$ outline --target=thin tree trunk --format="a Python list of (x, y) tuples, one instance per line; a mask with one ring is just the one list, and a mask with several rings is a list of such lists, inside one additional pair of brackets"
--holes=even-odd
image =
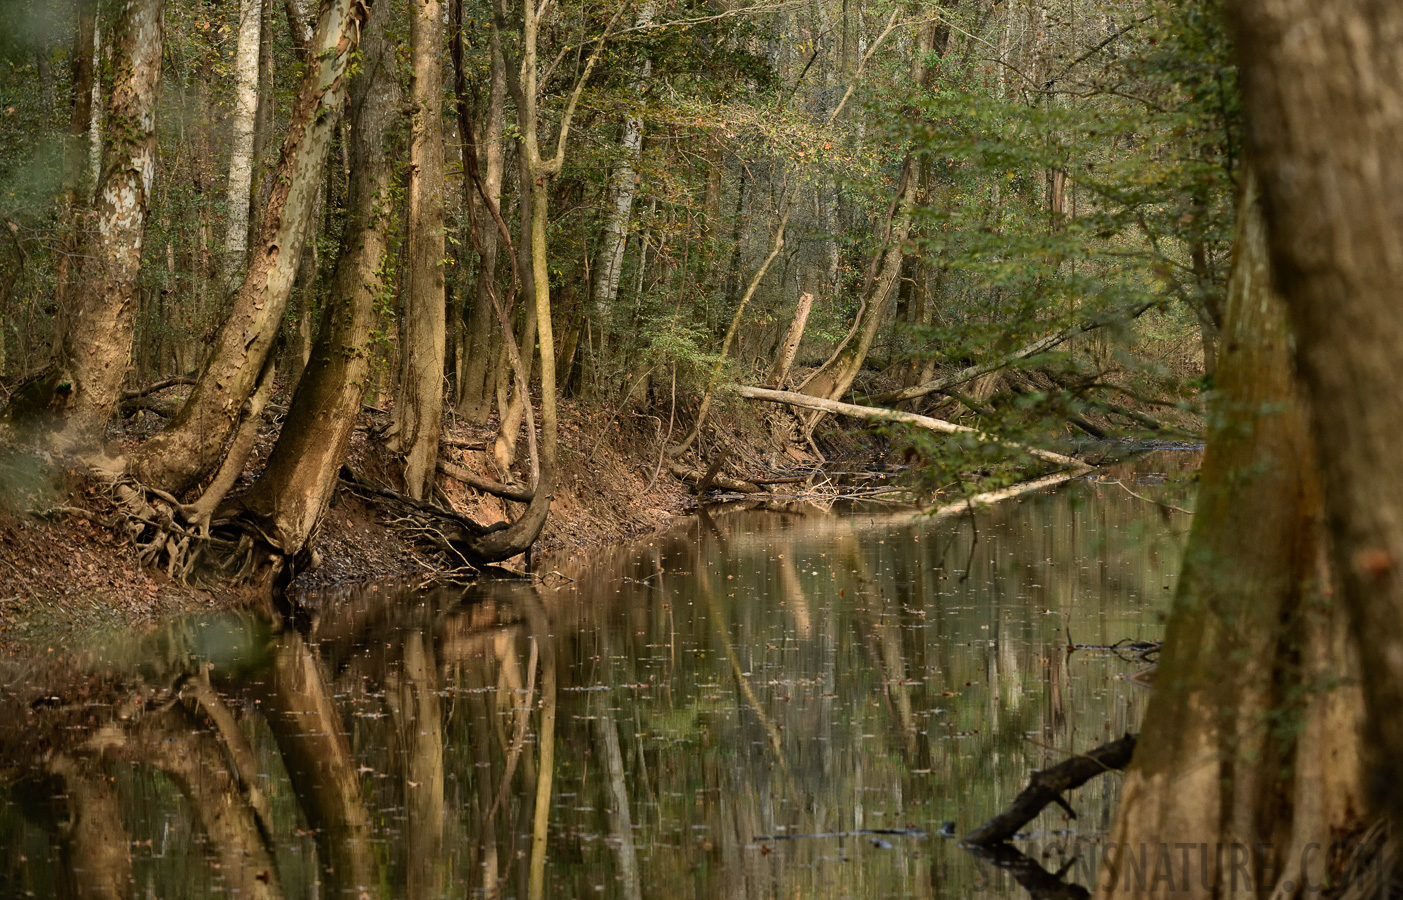
[[(465, 206), (476, 211), (476, 217), (468, 226), (476, 228), (480, 246), (473, 301), (462, 330), (463, 340), (458, 355), (458, 414), (472, 423), (484, 424), (491, 412), (495, 382), (495, 346), (493, 338), (497, 328), (492, 303), (500, 243), (498, 231), (490, 211), (479, 204), (466, 202), (474, 188), (466, 174), (464, 180)], [(494, 23), (490, 33), (491, 72), (486, 118), (480, 147), (483, 189), (492, 204), (500, 209), (505, 161), (503, 141), (506, 88), (506, 64), (502, 49), (500, 32)], [(474, 150), (468, 141), (473, 125), (467, 114), (467, 87), (459, 48), (455, 60), (455, 88), (460, 126), (464, 134), (464, 172), (468, 172), (468, 154)], [(460, 11), (463, 0), (453, 0)], [(461, 33), (454, 38), (461, 45)]]
[(291, 116), (260, 239), (232, 309), (214, 339), (210, 357), (192, 393), (168, 428), (145, 443), (129, 460), (129, 472), (145, 482), (170, 491), (184, 491), (217, 467), (224, 445), (256, 383), (266, 357), (272, 348), (290, 295), (335, 126), (345, 95), (345, 71), (359, 39), (365, 6), (353, 0), (326, 1), (314, 43), (317, 50), (305, 76)]
[[(1264, 224), (1249, 177), (1232, 272), (1215, 414), (1202, 469), (1194, 521), (1149, 708), (1123, 792), (1111, 843), (1133, 854), (1138, 847), (1193, 847), (1190, 855), (1174, 855), (1169, 879), (1133, 878), (1125, 856), (1109, 861), (1097, 883), (1101, 897), (1184, 897), (1261, 896), (1278, 882), (1288, 898), (1309, 883), (1324, 884), (1326, 855), (1309, 853), (1307, 846), (1329, 847), (1331, 835), (1348, 834), (1365, 808), (1359, 757), (1360, 697), (1341, 618), (1330, 614), (1330, 581), (1324, 558), (1323, 500), (1307, 426), (1307, 410), (1293, 374), (1285, 308), (1271, 282)], [(1244, 867), (1211, 851), (1216, 847), (1241, 848), (1250, 854)], [(1295, 722), (1286, 735), (1272, 723)]]
[(1403, 171), (1396, 162), (1403, 145), (1403, 67), (1399, 66), (1398, 43), (1403, 31), (1403, 5), (1362, 0), (1242, 0), (1227, 7), (1235, 20), (1250, 147), (1262, 178), (1273, 268), (1293, 318), (1297, 364), (1312, 404), (1313, 430), (1323, 471), (1334, 564), (1359, 648), (1369, 725), (1367, 732), (1380, 768), (1374, 781), (1386, 796), (1395, 831), (1403, 824), (1403, 779), (1396, 778), (1395, 761), (1403, 757), (1403, 549), (1403, 479), (1396, 464), (1403, 439), (1403, 393), (1397, 384), (1403, 365), (1403, 308), (1397, 297), (1403, 275)]
[(231, 289), (236, 286), (246, 261), (249, 233), (250, 196), (252, 183), (256, 123), (259, 104), (259, 69), (263, 12), (263, 0), (241, 0), (237, 43), (234, 60), (235, 98), (232, 119), (231, 150), (228, 184), (228, 216), (222, 269), (225, 281)]
[(390, 447), (403, 455), (406, 492), (415, 499), (425, 499), (433, 489), (441, 428), (446, 344), (444, 257), (444, 156), (441, 110), (441, 53), (443, 42), (442, 14), (440, 0), (413, 0), (411, 21), (413, 117), (410, 147), (410, 180), (408, 196), (409, 241), (401, 348), (401, 374)]
[[(816, 396), (837, 400), (847, 393), (866, 359), (878, 331), (883, 324), (905, 259), (913, 215), (920, 189), (922, 165), (913, 153), (908, 152), (884, 241), (879, 265), (869, 272), (858, 312), (847, 336), (827, 362), (801, 385), (799, 391)], [(937, 21), (921, 25), (911, 64), (911, 82), (928, 89), (931, 75), (928, 58), (931, 53), (943, 56), (948, 45), (949, 27)], [(823, 413), (818, 413), (808, 419), (808, 429), (812, 429)]]
[(369, 379), (371, 333), (375, 318), (374, 304), (386, 289), (387, 260), (395, 227), (394, 159), (398, 148), (393, 138), (394, 122), (399, 113), (400, 93), (391, 50), (383, 33), (388, 3), (374, 6), (361, 38), (361, 67), (350, 83), (351, 130), (349, 151), (352, 175), (347, 202), (349, 217), (330, 286), (331, 302), (323, 314), (315, 349), (292, 398), (282, 431), (258, 480), (239, 501), (279, 552), (300, 568), (332, 496)]
[(112, 127), (103, 155), (103, 171), (98, 183), (94, 226), (85, 246), (70, 317), (62, 341), (62, 359), (72, 387), (70, 406), (55, 438), (61, 447), (86, 450), (101, 444), (106, 426), (119, 405), (121, 387), (131, 360), (147, 210), (155, 171), (155, 116), (161, 76), (163, 0), (133, 0), (125, 6), (112, 31), (114, 81), (109, 88), (106, 120)]
[[(599, 347), (601, 353), (606, 346), (612, 308), (617, 296), (629, 230), (632, 207), (637, 185), (636, 166), (643, 140), (644, 124), (641, 116), (634, 110), (624, 120), (619, 156), (614, 170), (610, 192), (613, 198), (605, 224), (604, 235), (594, 274), (594, 318), (600, 333)], [(651, 60), (645, 58), (630, 86), (629, 95), (639, 98), (651, 75)], [(655, 4), (649, 2), (640, 8), (635, 27), (643, 27), (650, 23), (656, 12)]]

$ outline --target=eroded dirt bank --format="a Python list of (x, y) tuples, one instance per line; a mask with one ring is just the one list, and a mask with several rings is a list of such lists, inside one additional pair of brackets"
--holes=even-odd
[[(84, 477), (78, 464), (13, 446), (0, 446), (0, 649), (45, 649), (74, 631), (152, 623), (179, 612), (230, 607), (249, 600), (236, 584), (215, 579), (182, 584), (159, 569), (141, 565), (132, 542), (122, 532), (117, 507), (102, 486)], [(560, 436), (562, 472), (551, 514), (536, 550), (557, 562), (593, 548), (662, 529), (695, 503), (695, 493), (660, 455), (656, 421), (650, 417), (567, 405)], [(432, 549), (397, 529), (389, 515), (349, 489), (341, 489), (332, 505), (316, 544), (321, 560), (316, 569), (299, 577), (294, 589), (305, 590), (370, 579), (431, 578), (444, 564)], [(809, 452), (781, 445), (759, 419), (727, 422), (725, 447), (711, 439), (682, 461), (682, 467), (695, 472), (726, 451), (720, 475), (791, 477), (815, 469), (819, 461)], [(489, 458), (496, 428), (454, 424), (447, 430), (442, 459), (484, 478), (498, 480)], [(479, 491), (442, 475), (439, 501), (488, 526), (519, 513), (522, 506)], [(370, 437), (377, 419), (370, 413), (354, 437), (348, 464), (358, 473), (379, 483), (393, 485), (393, 466)], [(240, 486), (251, 483), (279, 426), (271, 421)], [(849, 440), (842, 449), (850, 453), (870, 451), (875, 443)], [(117, 439), (138, 438), (144, 423), (137, 420)], [(771, 490), (793, 490), (794, 484), (778, 484)], [(518, 557), (507, 564), (520, 570), (524, 561)]]

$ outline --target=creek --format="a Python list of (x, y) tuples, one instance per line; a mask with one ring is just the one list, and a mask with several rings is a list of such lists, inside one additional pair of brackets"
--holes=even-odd
[[(110, 896), (424, 897), (779, 898), (1028, 896), (1008, 872), (959, 849), (956, 839), (1006, 807), (1035, 770), (1139, 729), (1149, 692), (1138, 680), (1144, 660), (1067, 646), (1160, 639), (1190, 518), (1184, 512), (1197, 453), (1158, 452), (1100, 477), (940, 521), (914, 520), (887, 507), (710, 510), (642, 543), (547, 563), (544, 583), (497, 581), (423, 591), (384, 583), (302, 596), (287, 627), (245, 613), (188, 619), (146, 635), (108, 637), (82, 653), (92, 698), (31, 709), (31, 757), (9, 755), (0, 789), (0, 897), (81, 895), (96, 883), (126, 888)], [(1121, 776), (1112, 773), (1069, 796), (1077, 819), (1052, 806), (1014, 843), (1041, 866), (1086, 884), (1114, 810)]]

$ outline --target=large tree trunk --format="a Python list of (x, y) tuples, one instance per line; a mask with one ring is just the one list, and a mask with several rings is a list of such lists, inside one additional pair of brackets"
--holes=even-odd
[(147, 483), (177, 493), (188, 489), (218, 466), (226, 442), (258, 380), (264, 362), (274, 343), (293, 285), (336, 122), (345, 97), (345, 72), (358, 43), (366, 7), (357, 0), (326, 0), (314, 42), (314, 52), (291, 115), (271, 195), (263, 217), (262, 233), (229, 315), (216, 334), (210, 356), (192, 393), (170, 425), (136, 451), (128, 465), (132, 474)]
[[(1324, 565), (1323, 501), (1307, 426), (1307, 411), (1293, 375), (1285, 309), (1272, 285), (1263, 223), (1251, 179), (1240, 216), (1216, 402), (1193, 526), (1150, 705), (1125, 785), (1112, 841), (1122, 852), (1108, 861), (1098, 882), (1102, 897), (1215, 897), (1263, 891), (1288, 882), (1298, 889), (1323, 882), (1326, 853), (1308, 853), (1307, 846), (1329, 847), (1331, 836), (1346, 833), (1364, 811), (1359, 756), (1359, 691), (1343, 622), (1330, 614), (1328, 567)], [(1126, 858), (1150, 847), (1158, 872), (1160, 848), (1192, 847), (1191, 854), (1171, 853), (1169, 879), (1147, 877)], [(1236, 849), (1220, 857), (1213, 849), (1219, 845)]]
[(377, 3), (362, 30), (360, 67), (350, 84), (351, 122), (349, 151), (352, 175), (348, 200), (349, 219), (329, 290), (331, 300), (323, 314), (316, 346), (294, 394), (284, 425), (258, 482), (238, 500), (276, 550), (298, 567), (331, 499), (369, 379), (371, 333), (375, 318), (374, 303), (385, 291), (386, 262), (394, 228), (394, 160), (397, 147), (391, 136), (400, 101), (399, 85), (384, 30), (389, 4)]
[(228, 217), (222, 269), (227, 286), (234, 287), (246, 260), (248, 244), (250, 200), (254, 162), (255, 129), (259, 103), (259, 69), (263, 12), (263, 0), (240, 0), (239, 29), (234, 61), (235, 97), (232, 121), (231, 148), (228, 184)]
[(444, 157), (441, 112), (441, 51), (443, 39), (440, 0), (413, 0), (411, 21), (413, 114), (410, 155), (408, 262), (400, 349), (401, 373), (390, 446), (405, 456), (404, 475), (407, 494), (421, 500), (431, 492), (435, 476), (441, 426), (446, 337), (444, 259)]
[[(488, 202), (500, 209), (505, 163), (503, 140), (506, 87), (506, 67), (499, 30), (494, 23), (490, 32), (491, 73), (487, 109), (481, 142), (473, 141), (473, 124), (468, 113), (467, 81), (463, 69), (461, 28), (454, 36), (455, 95), (463, 140), (464, 194), (465, 208), (475, 211), (467, 227), (476, 229), (478, 265), (472, 302), (460, 330), (461, 339), (457, 353), (457, 413), (474, 424), (484, 424), (491, 411), (494, 396), (497, 323), (492, 301), (500, 243), (496, 222), (485, 203), (472, 202), (476, 187), (466, 173), (475, 161), (469, 158), (475, 151), (481, 155), (482, 187)], [(460, 19), (463, 0), (453, 0)]]
[(1403, 368), (1403, 309), (1398, 294), (1403, 275), (1403, 168), (1397, 163), (1403, 147), (1403, 70), (1397, 49), (1403, 36), (1403, 5), (1375, 0), (1241, 0), (1228, 6), (1236, 18), (1249, 147), (1261, 172), (1274, 271), (1293, 317), (1299, 370), (1312, 402), (1314, 436), (1323, 470), (1334, 563), (1359, 646), (1371, 739), (1382, 767), (1377, 782), (1386, 794), (1395, 829), (1403, 824), (1403, 780), (1395, 777), (1396, 760), (1403, 758), (1403, 539), (1403, 480), (1397, 464), (1403, 437), (1403, 395), (1398, 377)]
[(155, 107), (160, 85), (163, 38), (162, 16), (164, 0), (133, 0), (125, 5), (112, 30), (112, 83), (107, 91), (109, 136), (104, 148), (102, 172), (98, 182), (95, 219), (76, 280), (76, 289), (62, 343), (62, 359), (72, 387), (69, 408), (56, 437), (60, 447), (85, 450), (101, 444), (106, 426), (117, 409), (121, 387), (131, 361), (138, 287), (148, 203), (155, 171)]

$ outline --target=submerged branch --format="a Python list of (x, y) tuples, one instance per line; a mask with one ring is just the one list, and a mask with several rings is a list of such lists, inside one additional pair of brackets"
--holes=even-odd
[(969, 834), (962, 842), (965, 846), (993, 846), (1008, 840), (1050, 804), (1058, 803), (1075, 819), (1075, 813), (1061, 795), (1065, 792), (1080, 786), (1096, 776), (1108, 771), (1123, 769), (1129, 764), (1138, 736), (1127, 734), (1119, 740), (1096, 748), (1085, 754), (1074, 756), (1050, 768), (1034, 772), (1027, 787), (1019, 795), (1010, 807)]

